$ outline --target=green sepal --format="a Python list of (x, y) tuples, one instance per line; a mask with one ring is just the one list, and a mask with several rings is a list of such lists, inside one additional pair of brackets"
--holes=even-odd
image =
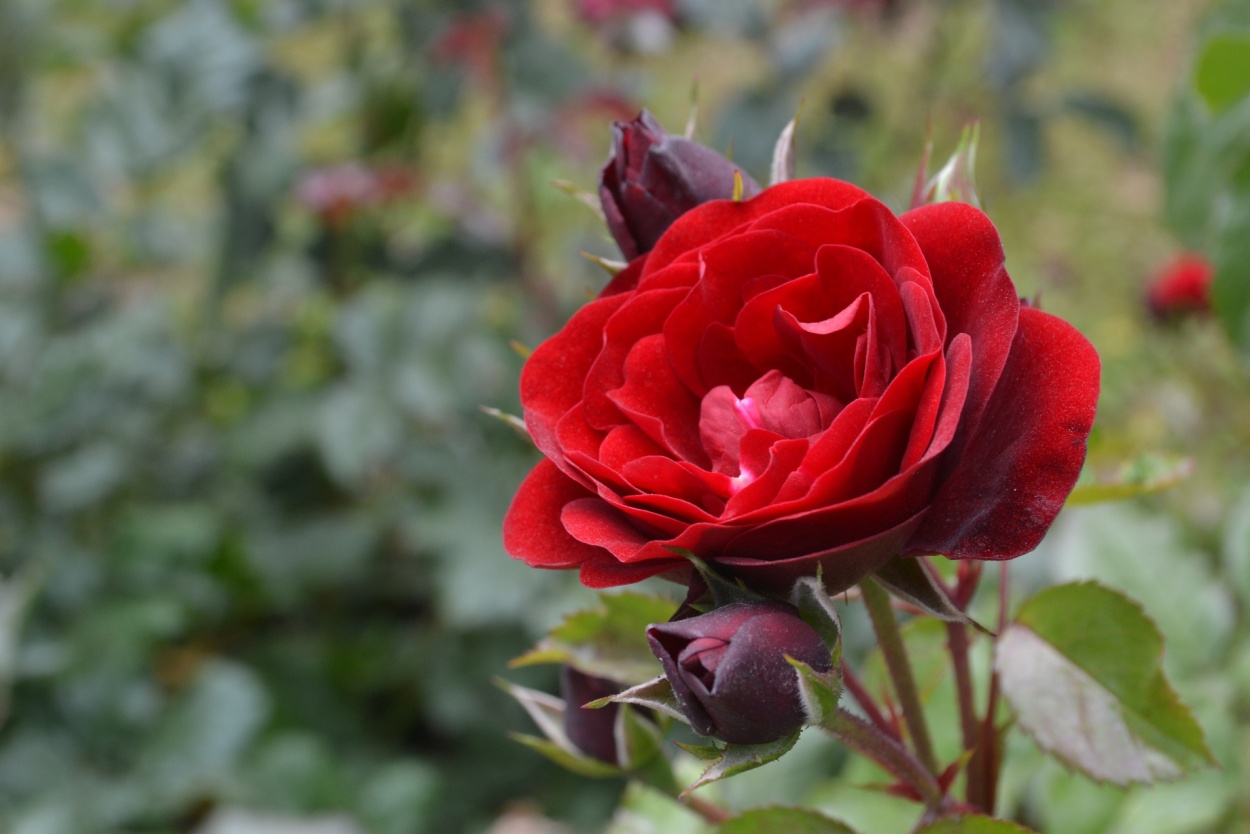
[(741, 602), (763, 601), (765, 597), (749, 590), (740, 581), (734, 582), (722, 576), (715, 571), (704, 561), (688, 550), (671, 546), (669, 550), (689, 561), (704, 581), (712, 596), (715, 608)]
[(689, 724), (667, 678), (662, 675), (613, 695), (598, 699), (585, 704), (583, 708), (594, 709), (602, 708), (612, 703), (630, 704), (647, 708)]
[(831, 667), (838, 668), (842, 647), (842, 629), (839, 615), (832, 599), (826, 591), (819, 568), (816, 576), (803, 578), (797, 581), (791, 591), (791, 602), (799, 612), (801, 618), (813, 628), (830, 649), (831, 655)]
[(832, 671), (826, 673), (818, 672), (806, 663), (786, 655), (785, 659), (796, 671), (800, 696), (809, 724), (821, 726), (836, 712), (843, 688), (840, 666), (835, 665)]
[(776, 741), (763, 744), (752, 745), (726, 744), (721, 753), (721, 757), (710, 766), (697, 780), (684, 790), (679, 798), (683, 798), (700, 787), (759, 767), (776, 760), (793, 748), (798, 738), (800, 730)]

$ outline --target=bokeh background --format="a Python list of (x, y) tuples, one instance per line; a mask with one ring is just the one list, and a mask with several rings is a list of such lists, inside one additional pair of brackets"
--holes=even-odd
[[(498, 528), (509, 497), (537, 455), (517, 431), (479, 406), (515, 413), (521, 353), (551, 333), (606, 280), (579, 252), (618, 256), (595, 214), (550, 181), (593, 192), (613, 121), (648, 107), (672, 132), (682, 132), (697, 99), (696, 135), (766, 180), (774, 139), (801, 105), (797, 175), (846, 177), (904, 210), (928, 130), (940, 164), (970, 118), (982, 120), (977, 177), (983, 205), (1000, 229), (1017, 287), (1088, 334), (1104, 358), (1104, 385), (1089, 477), (1192, 475), (1159, 495), (1065, 513), (1040, 552), (1018, 561), (1019, 588), (1094, 575), (1142, 600), (1168, 639), (1167, 671), (1203, 723), (1221, 767), (1157, 789), (1113, 790), (1067, 774), (1017, 735), (1009, 748), (1003, 807), (1040, 830), (1068, 834), (1223, 834), (1250, 831), (1250, 374), (1243, 354), (1210, 314), (1152, 318), (1142, 299), (1150, 278), (1181, 249), (1214, 245), (1226, 183), (1248, 180), (1245, 106), (1230, 129), (1193, 90), (1195, 56), (1212, 31), (1250, 18), (1241, 3), (1165, 0), (0, 0), (0, 829), (15, 834), (418, 834), (422, 832), (703, 832), (700, 821), (636, 793), (612, 817), (624, 785), (567, 775), (506, 736), (532, 728), (491, 677), (555, 691), (555, 668), (505, 668), (565, 611), (594, 602), (573, 576), (529, 570), (502, 553)], [(790, 757), (721, 788), (725, 802), (808, 801), (875, 834), (908, 830), (901, 802), (861, 786), (880, 779), (821, 739), (806, 740)], [(1207, 142), (1235, 162), (1188, 168)]]

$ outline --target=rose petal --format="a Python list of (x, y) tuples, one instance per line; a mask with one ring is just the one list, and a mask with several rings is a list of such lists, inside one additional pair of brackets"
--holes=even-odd
[(526, 362), (521, 373), (520, 392), (527, 427), (537, 447), (548, 457), (559, 459), (563, 456), (555, 435), (556, 424), (567, 412), (581, 402), (584, 379), (598, 354), (605, 322), (630, 296), (615, 295), (591, 302), (579, 310), (559, 332), (539, 345)]
[(807, 203), (831, 209), (838, 209), (865, 199), (873, 199), (868, 193), (848, 183), (828, 178), (813, 178), (789, 181), (772, 186), (753, 198), (742, 201), (720, 200), (702, 204), (678, 218), (649, 254), (643, 277), (651, 272), (662, 269), (683, 255), (690, 253), (764, 215), (795, 203)]
[(548, 459), (541, 460), (522, 483), (513, 499), (503, 523), (503, 544), (507, 553), (536, 567), (553, 568), (569, 568), (607, 553), (603, 549), (582, 543), (571, 536), (560, 521), (562, 509), (570, 502), (587, 498), (593, 494), (566, 476)]
[(699, 402), (676, 376), (668, 359), (663, 336), (656, 334), (644, 338), (634, 345), (626, 358), (623, 385), (607, 395), (622, 412), (654, 441), (670, 451), (676, 457), (694, 462), (706, 468), (711, 465), (698, 435)]
[(690, 292), (681, 287), (634, 294), (607, 319), (602, 332), (602, 345), (594, 362), (585, 376), (584, 393), (585, 420), (595, 429), (606, 430), (625, 421), (625, 417), (611, 401), (609, 393), (624, 384), (624, 365), (630, 350), (644, 337), (662, 332), (664, 322), (675, 306)]
[(1100, 363), (1096, 351), (1080, 333), (1061, 319), (1031, 308), (1022, 308), (1010, 356), (980, 425), (965, 444), (955, 470), (937, 494), (921, 530), (907, 548), (907, 554), (940, 553), (952, 558), (1009, 559), (1035, 549), (1072, 489), (1085, 459), (1087, 437), (1093, 422), (1099, 389)]
[(1003, 370), (1017, 326), (1019, 299), (1005, 268), (1005, 259), (997, 230), (983, 212), (965, 203), (945, 202), (914, 209), (901, 216), (901, 221), (914, 235), (925, 255), (938, 303), (946, 318), (948, 342), (960, 333), (968, 333), (972, 340), (973, 365), (964, 420), (968, 430), (976, 427)]

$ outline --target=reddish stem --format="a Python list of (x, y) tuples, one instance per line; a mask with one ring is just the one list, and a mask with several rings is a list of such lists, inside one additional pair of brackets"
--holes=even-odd
[[(996, 672), (992, 672), (985, 716), (982, 722), (976, 751), (969, 763), (967, 794), (968, 802), (990, 816), (994, 813), (1000, 764), (1000, 752), (1001, 740), (996, 723), (997, 704), (999, 695), (999, 679)], [(998, 634), (1002, 635), (1007, 627), (1010, 603), (1010, 592), (1008, 562), (1000, 563)]]
[(881, 711), (874, 698), (851, 668), (843, 661), (842, 665), (843, 679), (846, 688), (854, 698), (872, 724), (886, 734), (902, 742), (893, 723), (887, 719)]
[(951, 654), (958, 701), (963, 746), (966, 751), (973, 751), (977, 746), (978, 732), (973, 689), (969, 664), (969, 640), (967, 628), (963, 623), (946, 622), (948, 648)]

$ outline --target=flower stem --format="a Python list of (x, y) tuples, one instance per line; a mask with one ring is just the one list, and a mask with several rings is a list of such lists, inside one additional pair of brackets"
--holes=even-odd
[(705, 821), (714, 826), (718, 826), (728, 821), (733, 816), (731, 812), (724, 808), (699, 797), (693, 796), (687, 796), (680, 801), (692, 810), (699, 814)]
[(897, 730), (882, 713), (874, 698), (850, 667), (842, 660), (842, 666), (843, 680), (846, 690), (852, 695), (871, 723), (888, 736), (899, 740)]
[(889, 773), (914, 789), (929, 808), (937, 808), (943, 803), (943, 792), (931, 771), (911, 754), (906, 747), (871, 724), (839, 706), (822, 724), (822, 728), (847, 746), (868, 757), (883, 767)]
[(974, 701), (974, 696), (969, 665), (969, 642), (967, 628), (963, 623), (946, 622), (947, 642), (952, 659), (957, 695), (964, 751), (973, 751), (977, 744), (978, 729)]
[[(992, 671), (985, 715), (982, 720), (975, 752), (968, 763), (967, 776), (967, 802), (980, 810), (984, 814), (992, 816), (996, 802), (997, 787), (1000, 764), (1000, 750), (1002, 741), (996, 723), (996, 717), (999, 694), (999, 680), (997, 672)], [(998, 635), (1002, 635), (1006, 629), (1010, 602), (1009, 575), (1008, 563), (1004, 560), (1001, 564), (999, 588), (999, 602)]]
[(881, 648), (912, 742), (920, 761), (932, 775), (940, 772), (932, 745), (918, 691), (900, 631), (892, 609), (888, 594), (882, 586), (869, 577), (859, 582), (863, 597)]

